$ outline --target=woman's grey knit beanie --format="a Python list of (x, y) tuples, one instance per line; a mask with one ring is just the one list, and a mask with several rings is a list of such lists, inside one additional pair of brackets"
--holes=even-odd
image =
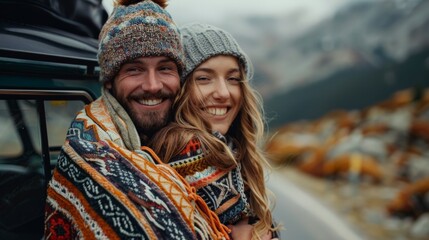
[(237, 57), (245, 69), (246, 75), (249, 81), (253, 75), (253, 67), (251, 61), (238, 44), (231, 34), (217, 27), (206, 24), (196, 23), (188, 24), (180, 28), (185, 54), (185, 69), (182, 76), (183, 76), (182, 81), (184, 81), (193, 70), (206, 60), (217, 55), (231, 55)]

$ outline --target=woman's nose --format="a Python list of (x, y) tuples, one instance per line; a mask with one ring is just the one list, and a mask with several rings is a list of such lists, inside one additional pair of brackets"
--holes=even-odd
[(230, 94), (227, 84), (226, 80), (221, 78), (215, 86), (214, 95), (213, 93), (214, 98), (221, 99), (225, 99), (229, 98)]

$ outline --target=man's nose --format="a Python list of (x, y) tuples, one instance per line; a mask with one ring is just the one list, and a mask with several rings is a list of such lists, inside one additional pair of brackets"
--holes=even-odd
[(141, 86), (144, 91), (146, 92), (150, 92), (154, 93), (158, 92), (162, 89), (163, 85), (161, 80), (157, 74), (156, 71), (151, 69), (152, 70), (148, 70), (146, 75), (143, 81)]

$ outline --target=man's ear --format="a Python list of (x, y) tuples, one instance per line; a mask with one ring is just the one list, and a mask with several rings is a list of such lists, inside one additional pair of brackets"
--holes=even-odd
[(105, 88), (110, 90), (111, 88), (112, 90), (112, 81), (108, 81), (104, 83), (104, 86)]

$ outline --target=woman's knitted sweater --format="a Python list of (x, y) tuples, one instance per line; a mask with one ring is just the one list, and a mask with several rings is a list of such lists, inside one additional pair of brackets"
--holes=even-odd
[[(201, 144), (198, 140), (194, 138), (187, 145), (178, 156), (173, 157), (169, 164), (180, 174), (185, 178), (190, 185), (196, 188), (197, 194), (201, 196), (210, 208), (216, 213), (223, 224), (233, 224), (245, 216), (250, 216), (251, 213), (244, 186), (241, 171), (241, 167), (240, 162), (229, 169), (221, 169), (207, 164)], [(227, 141), (226, 138), (219, 133), (215, 133), (215, 136), (222, 140), (232, 149), (234, 149), (231, 141)]]

